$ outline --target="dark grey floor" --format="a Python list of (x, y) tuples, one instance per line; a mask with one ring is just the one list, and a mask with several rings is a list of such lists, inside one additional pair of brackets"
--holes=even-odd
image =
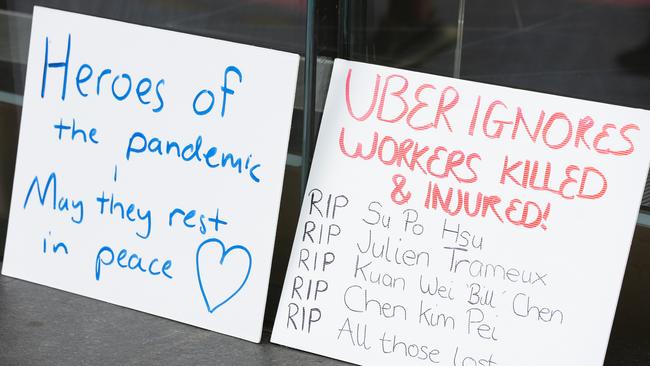
[(286, 365), (345, 365), (344, 363), (269, 343), (269, 335), (266, 331), (262, 344), (252, 343), (118, 306), (0, 275), (0, 366), (56, 365)]

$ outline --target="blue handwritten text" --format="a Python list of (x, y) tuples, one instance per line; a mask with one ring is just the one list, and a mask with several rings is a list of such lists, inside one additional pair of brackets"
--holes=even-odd
[(118, 218), (132, 222), (139, 220), (146, 223), (146, 229), (144, 233), (136, 232), (137, 236), (143, 239), (147, 239), (150, 235), (151, 231), (151, 210), (147, 209), (146, 211), (138, 207), (133, 203), (124, 203), (118, 200), (112, 192), (108, 198), (103, 190), (100, 197), (99, 195), (96, 199), (99, 204), (99, 213), (102, 215), (106, 214), (119, 216)]
[(24, 200), (23, 209), (26, 209), (35, 187), (38, 200), (41, 206), (45, 206), (45, 202), (51, 189), (52, 206), (52, 210), (61, 212), (65, 212), (75, 210), (75, 212), (71, 213), (71, 221), (76, 224), (82, 223), (84, 218), (84, 208), (83, 199), (76, 200), (66, 197), (58, 197), (57, 193), (57, 178), (56, 173), (52, 172), (49, 176), (43, 188), (41, 186), (38, 176), (35, 176), (30, 185)]
[(95, 280), (100, 281), (102, 266), (110, 266), (114, 263), (117, 263), (117, 266), (124, 269), (137, 270), (143, 273), (147, 273), (153, 276), (158, 276), (161, 274), (169, 279), (173, 278), (169, 271), (172, 266), (172, 261), (168, 259), (160, 267), (158, 258), (153, 258), (147, 265), (146, 260), (143, 265), (143, 259), (136, 253), (129, 254), (126, 249), (121, 249), (118, 253), (116, 257), (112, 248), (108, 246), (104, 246), (97, 252), (95, 267)]
[[(151, 108), (153, 112), (158, 113), (164, 108), (164, 102), (162, 94), (162, 87), (166, 82), (162, 78), (155, 83), (155, 88), (152, 80), (147, 77), (142, 77), (136, 84), (130, 74), (126, 73), (113, 72), (112, 68), (104, 68), (97, 75), (95, 79), (95, 89), (97, 97), (104, 93), (109, 93), (105, 89), (109, 88), (110, 94), (115, 100), (120, 101), (127, 99), (130, 95), (134, 95), (142, 105), (147, 105), (151, 103), (149, 96), (153, 87), (158, 106)], [(46, 37), (45, 42), (44, 64), (43, 68), (41, 90), (41, 98), (45, 98), (49, 73), (50, 69), (62, 69), (63, 75), (60, 85), (61, 91), (61, 101), (65, 100), (67, 92), (68, 76), (71, 63), (71, 59), (72, 36), (69, 34), (67, 40), (67, 47), (65, 51), (65, 57), (62, 61), (54, 62), (50, 59), (49, 37)], [(86, 83), (92, 80), (95, 71), (91, 65), (87, 64), (82, 64), (77, 70), (75, 81), (76, 89), (80, 96), (85, 98), (89, 97), (90, 93), (87, 89)], [(106, 81), (102, 84), (102, 80), (106, 78), (110, 80), (112, 73), (112, 82)], [(102, 85), (108, 85), (109, 82), (111, 87), (106, 86), (102, 89)]]
[(133, 154), (140, 154), (146, 152), (156, 154), (160, 156), (172, 156), (181, 159), (186, 162), (195, 161), (199, 163), (203, 162), (208, 168), (222, 168), (237, 172), (238, 174), (247, 173), (251, 180), (256, 183), (261, 182), (256, 170), (260, 168), (261, 164), (252, 162), (252, 155), (249, 155), (245, 160), (241, 157), (237, 157), (233, 153), (222, 151), (219, 153), (217, 147), (203, 148), (203, 141), (202, 136), (198, 136), (195, 142), (187, 144), (182, 147), (178, 142), (171, 140), (164, 141), (157, 137), (147, 138), (143, 132), (134, 132), (130, 138), (126, 152), (126, 160), (130, 160)]

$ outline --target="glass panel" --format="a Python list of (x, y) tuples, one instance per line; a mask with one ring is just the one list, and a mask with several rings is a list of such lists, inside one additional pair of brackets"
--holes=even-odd
[[(578, 1), (556, 0), (471, 0), (466, 10), (461, 77), (466, 79), (638, 108), (650, 109), (650, 0), (582, 0)], [(650, 210), (650, 184), (646, 183), (646, 187), (641, 209)]]
[[(321, 55), (338, 57), (448, 76), (452, 76), (454, 51), (458, 18), (458, 5), (457, 1), (403, 0), (377, 0), (373, 1), (341, 1), (339, 11), (339, 32), (338, 43), (332, 44), (331, 37), (327, 37), (320, 50)], [(328, 18), (328, 26), (335, 22)], [(323, 31), (319, 34), (320, 42), (323, 38)], [(330, 2), (330, 7), (335, 7), (336, 2)]]
[(579, 1), (547, 0), (542, 1), (500, 0), (472, 0), (467, 7), (461, 78), (603, 102), (650, 109), (650, 82), (650, 35), (648, 27), (650, 16), (650, 1), (644, 6), (632, 6), (630, 1), (583, 0)]

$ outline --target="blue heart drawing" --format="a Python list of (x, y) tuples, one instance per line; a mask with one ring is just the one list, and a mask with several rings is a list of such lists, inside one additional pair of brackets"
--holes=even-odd
[[(243, 288), (249, 277), (252, 266), (252, 257), (248, 249), (241, 245), (236, 245), (232, 246), (227, 249), (221, 240), (214, 238), (209, 238), (201, 243), (197, 249), (196, 254), (196, 269), (200, 290), (206, 305), (209, 312), (212, 313), (218, 308), (226, 303), (230, 300)], [(199, 260), (202, 250), (211, 244), (215, 245), (221, 248), (221, 256), (218, 263), (222, 266), (227, 255), (234, 252), (241, 252), (245, 253), (248, 259), (248, 267), (246, 270), (246, 274), (239, 287), (226, 298), (215, 305), (210, 304), (209, 294), (206, 294), (202, 279), (202, 271), (208, 274), (210, 270), (214, 270), (216, 268), (208, 268), (200, 269)], [(212, 299), (213, 303), (220, 300), (216, 299)], [(230, 279), (228, 278), (224, 278), (224, 283)]]

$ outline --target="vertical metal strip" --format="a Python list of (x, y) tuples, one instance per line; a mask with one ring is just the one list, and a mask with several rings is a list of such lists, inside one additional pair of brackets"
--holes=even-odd
[(312, 159), (313, 134), (312, 129), (314, 125), (315, 113), (316, 52), (316, 39), (317, 35), (315, 31), (316, 0), (308, 0), (307, 7), (305, 54), (304, 97), (303, 122), (302, 158), (301, 173), (301, 201), (304, 196), (305, 191)]
[(354, 27), (352, 30), (354, 34), (355, 49), (352, 50), (354, 59), (366, 62), (370, 62), (370, 57), (368, 49), (368, 31), (367, 24), (368, 16), (367, 9), (368, 7), (367, 0), (355, 0), (354, 17)]
[(338, 34), (337, 57), (344, 58), (349, 58), (350, 54), (349, 44), (350, 36), (350, 0), (339, 0), (338, 7)]
[(457, 34), (456, 39), (457, 37), (456, 47), (454, 57), (454, 61), (453, 78), (460, 78), (460, 74), (462, 53), (463, 36), (464, 28), (465, 6), (465, 0), (459, 0), (459, 10), (458, 17)]

